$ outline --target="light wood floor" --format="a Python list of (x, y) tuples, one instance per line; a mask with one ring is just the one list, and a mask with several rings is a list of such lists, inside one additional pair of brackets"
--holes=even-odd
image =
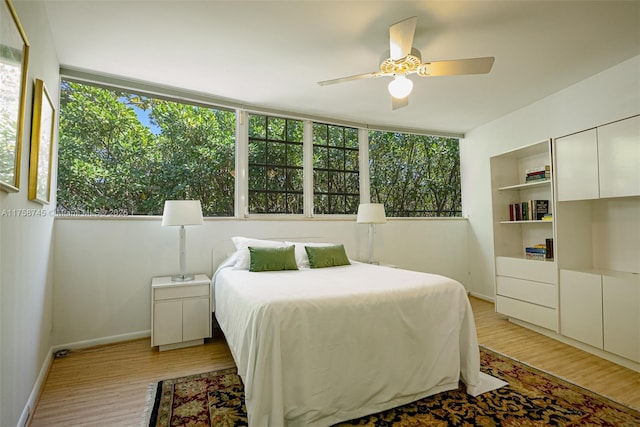
[[(210, 339), (204, 345), (160, 353), (151, 347), (149, 338), (70, 352), (68, 356), (54, 360), (38, 403), (31, 419), (30, 426), (138, 426), (142, 422), (148, 386), (160, 380), (235, 366), (224, 339)], [(503, 316), (495, 314), (493, 304), (471, 297), (480, 344), (547, 371), (633, 407), (640, 408), (640, 374), (508, 322)]]

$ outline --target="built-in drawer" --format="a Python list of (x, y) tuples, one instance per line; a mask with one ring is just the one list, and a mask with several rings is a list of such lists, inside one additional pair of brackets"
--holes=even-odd
[(558, 321), (556, 309), (554, 309), (498, 295), (496, 297), (496, 311), (507, 316), (527, 322), (557, 332)]
[(557, 284), (557, 275), (555, 262), (551, 261), (543, 261), (504, 257), (496, 257), (496, 275), (505, 276), (546, 283)]
[(200, 285), (176, 286), (161, 288), (156, 288), (154, 294), (154, 298), (156, 301), (161, 300), (181, 298), (179, 299), (202, 296), (209, 296), (209, 290), (210, 284), (204, 284)]
[(557, 308), (557, 290), (556, 286), (552, 284), (521, 279), (505, 276), (497, 276), (496, 281), (496, 290), (497, 294), (545, 306), (551, 308)]

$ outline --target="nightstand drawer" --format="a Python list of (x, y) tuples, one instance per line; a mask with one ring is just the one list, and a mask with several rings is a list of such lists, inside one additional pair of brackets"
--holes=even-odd
[(157, 301), (162, 300), (182, 298), (187, 298), (203, 296), (209, 296), (210, 286), (207, 282), (207, 284), (169, 287), (163, 288), (156, 288), (154, 294), (154, 299)]

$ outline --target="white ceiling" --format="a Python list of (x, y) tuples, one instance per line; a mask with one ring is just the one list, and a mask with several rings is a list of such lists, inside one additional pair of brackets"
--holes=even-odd
[[(381, 126), (461, 134), (619, 63), (640, 53), (640, 1), (294, 1), (82, 0), (49, 0), (45, 2), (60, 65), (190, 90), (252, 106)], [(377, 70), (381, 54), (389, 47), (388, 25), (414, 15), (419, 17), (413, 46), (421, 51), (423, 61), (492, 56), (496, 58), (490, 75), (421, 78), (413, 75), (414, 87), (408, 107), (393, 111), (386, 87), (390, 78), (359, 80), (320, 88), (318, 81)]]

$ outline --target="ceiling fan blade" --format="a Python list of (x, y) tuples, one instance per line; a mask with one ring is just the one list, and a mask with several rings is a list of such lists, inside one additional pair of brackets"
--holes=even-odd
[(378, 71), (377, 72), (373, 72), (355, 75), (339, 78), (323, 81), (318, 82), (318, 85), (323, 86), (340, 83), (350, 81), (363, 79), (377, 77), (384, 75), (385, 74)]
[(390, 59), (395, 60), (403, 58), (411, 53), (417, 21), (417, 17), (415, 16), (394, 24), (390, 26)]
[(395, 110), (404, 107), (408, 106), (408, 101), (409, 97), (407, 96), (403, 98), (396, 98), (392, 96), (392, 109)]
[(422, 64), (418, 73), (419, 75), (426, 76), (446, 76), (455, 75), (478, 74), (485, 74), (490, 72), (495, 59), (494, 57), (483, 57), (481, 58), (474, 58), (457, 60), (435, 61)]

